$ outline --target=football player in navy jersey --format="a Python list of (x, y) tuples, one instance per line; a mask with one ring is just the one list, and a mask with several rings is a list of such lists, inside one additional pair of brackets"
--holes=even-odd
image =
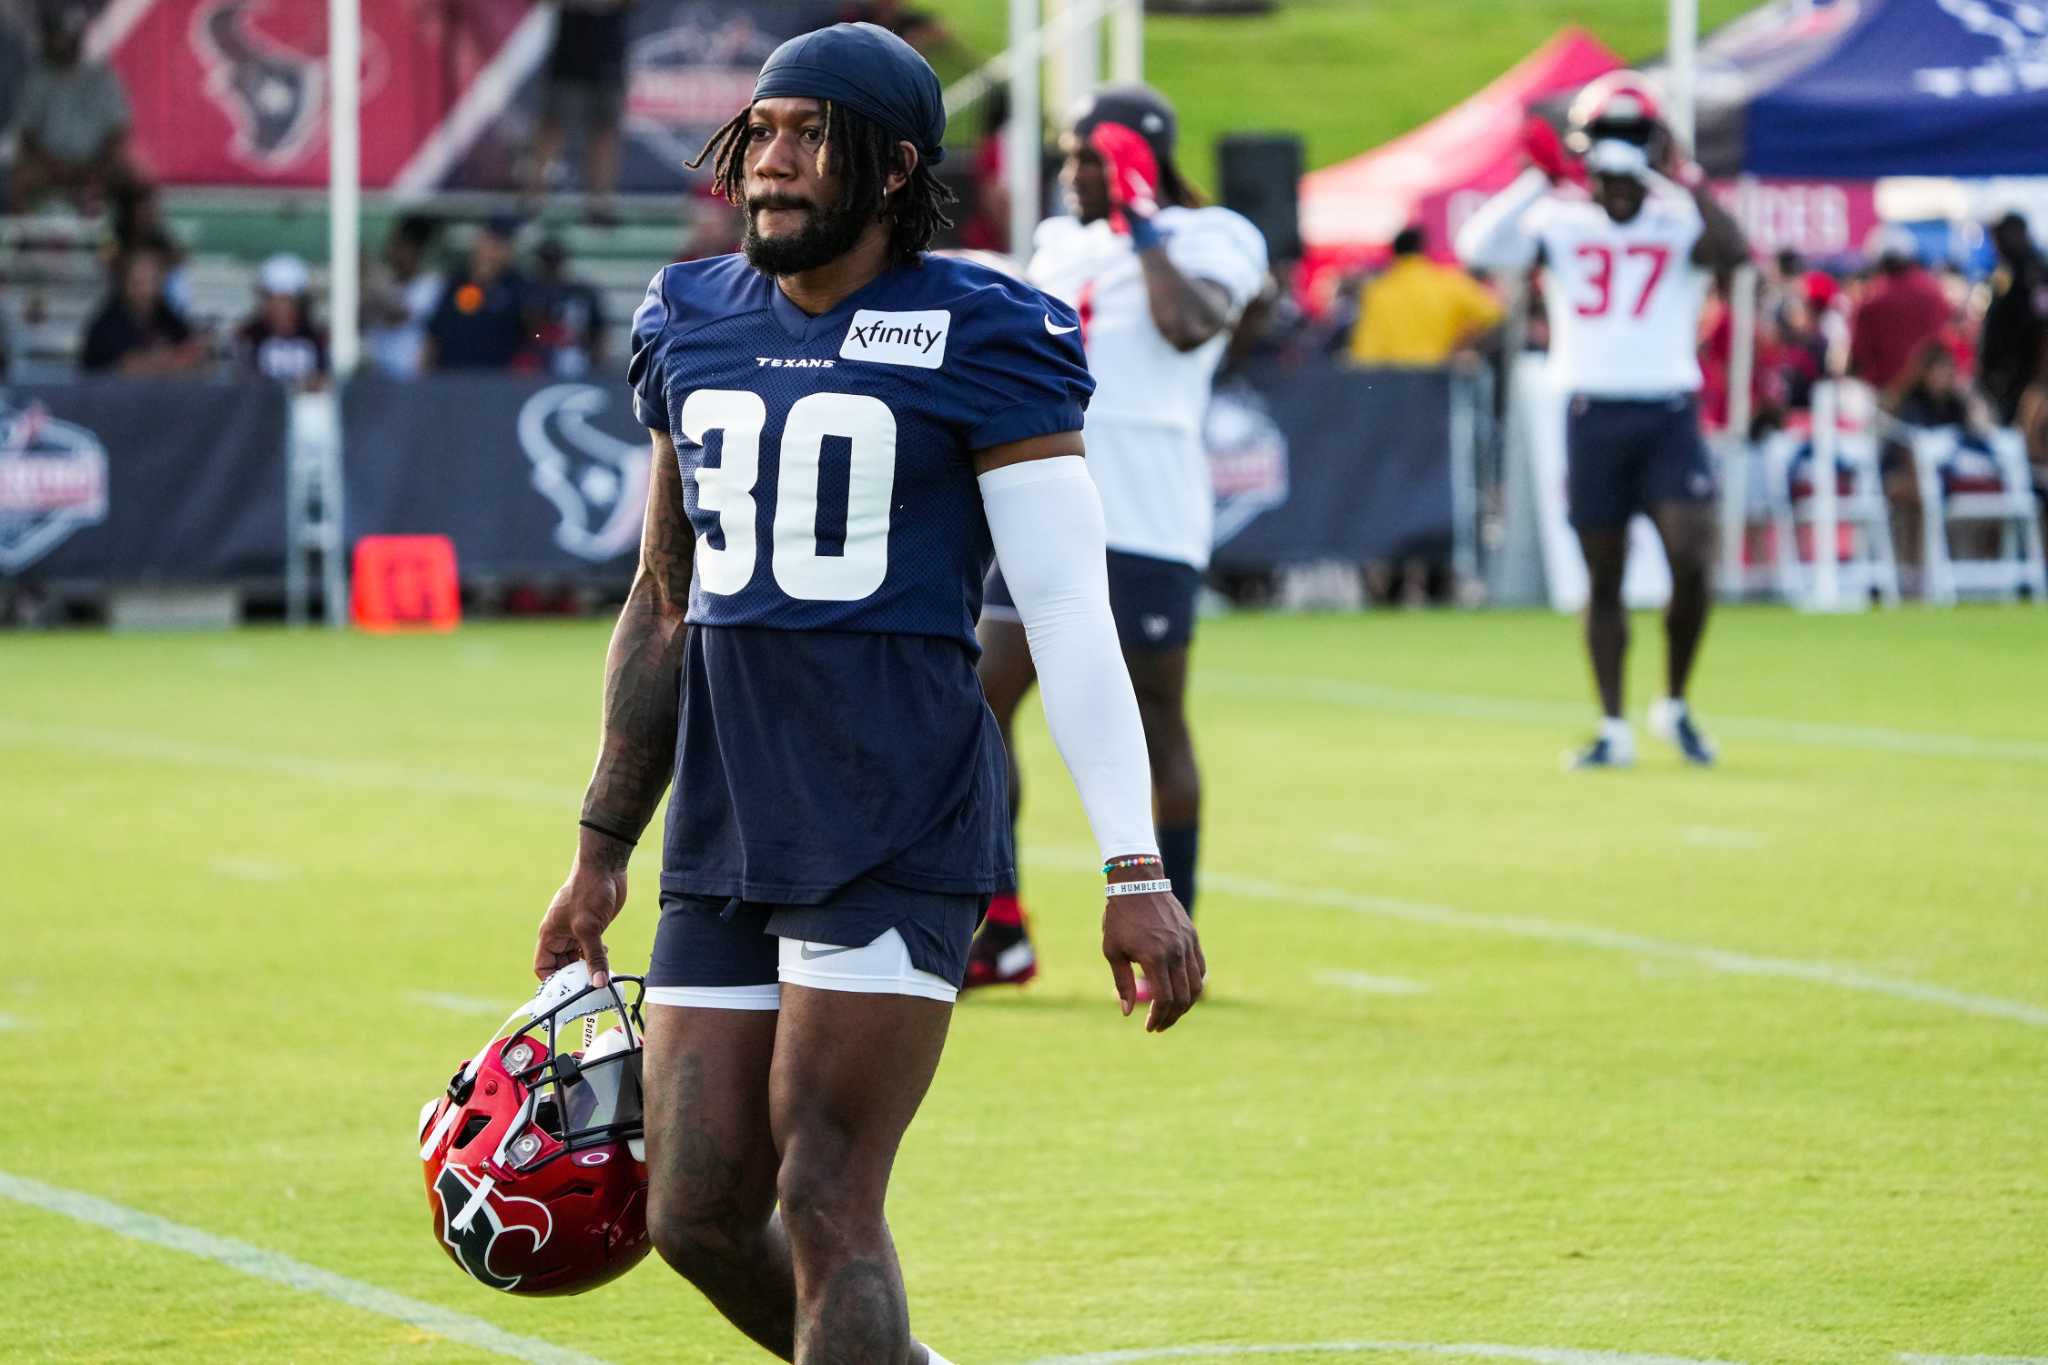
[(632, 846), (669, 789), (645, 1058), (649, 1226), (658, 1251), (745, 1334), (787, 1361), (906, 1365), (943, 1360), (914, 1340), (883, 1208), (893, 1155), (934, 1074), (977, 921), (1013, 873), (1002, 742), (976, 680), (974, 623), (991, 551), (1000, 561), (1030, 640), (1049, 717), (1105, 856), (1104, 952), (1127, 1015), (1141, 966), (1155, 991), (1147, 1029), (1170, 1028), (1199, 998), (1205, 965), (1197, 938), (1161, 873), (1141, 720), (1108, 605), (1102, 511), (1082, 459), (1082, 413), (1092, 390), (1070, 310), (1027, 285), (973, 264), (923, 254), (949, 200), (933, 174), (945, 126), (939, 84), (925, 61), (885, 29), (852, 23), (791, 39), (764, 65), (751, 102), (706, 147), (719, 188), (746, 211), (745, 254), (667, 266), (634, 319), (629, 380), (654, 449), (640, 567), (608, 653), (600, 755), (584, 801), (575, 861), (540, 925), (534, 968), (542, 975), (579, 958), (606, 979), (605, 929), (622, 909)]

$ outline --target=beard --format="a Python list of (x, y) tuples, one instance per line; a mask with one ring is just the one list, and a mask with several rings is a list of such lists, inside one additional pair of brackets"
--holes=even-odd
[[(748, 200), (742, 248), (751, 265), (766, 274), (777, 277), (796, 274), (822, 267), (846, 254), (858, 242), (872, 218), (851, 205), (824, 207), (792, 196), (762, 195)], [(773, 208), (804, 209), (805, 223), (796, 233), (770, 238), (761, 236), (756, 219), (760, 210)]]

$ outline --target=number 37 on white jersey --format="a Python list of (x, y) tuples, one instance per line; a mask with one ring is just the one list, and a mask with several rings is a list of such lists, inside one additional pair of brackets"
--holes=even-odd
[(1552, 192), (1538, 177), (1534, 187), (1520, 180), (1480, 209), (1458, 235), (1458, 252), (1469, 264), (1502, 270), (1542, 261), (1553, 372), (1560, 386), (1571, 392), (1624, 397), (1696, 391), (1702, 382), (1697, 359), (1698, 329), (1707, 276), (1690, 259), (1705, 227), (1698, 207), (1684, 190), (1655, 176), (1641, 211), (1626, 223), (1616, 222), (1594, 201)]

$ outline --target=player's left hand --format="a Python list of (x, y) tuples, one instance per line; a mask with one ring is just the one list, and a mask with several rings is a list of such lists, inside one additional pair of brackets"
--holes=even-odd
[(1163, 1032), (1190, 1010), (1201, 996), (1207, 964), (1191, 919), (1172, 893), (1158, 893), (1108, 897), (1103, 919), (1103, 952), (1110, 965), (1124, 1016), (1129, 1017), (1138, 1000), (1133, 965), (1142, 968), (1153, 995), (1145, 1026), (1148, 1032)]
[(1148, 218), (1157, 211), (1160, 176), (1158, 163), (1149, 143), (1137, 131), (1121, 124), (1103, 121), (1088, 134), (1089, 144), (1102, 160), (1112, 214), (1128, 214)]

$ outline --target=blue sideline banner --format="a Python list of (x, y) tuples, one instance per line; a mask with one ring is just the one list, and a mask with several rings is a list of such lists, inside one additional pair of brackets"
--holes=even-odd
[(1226, 572), (1262, 571), (1316, 560), (1392, 560), (1411, 554), (1449, 558), (1453, 535), (1450, 435), (1451, 376), (1448, 371), (1405, 369), (1360, 370), (1341, 366), (1324, 357), (1256, 362), (1219, 387), (1206, 429), (1216, 501), (1213, 563)]
[(649, 434), (636, 422), (625, 383), (560, 383), (498, 373), (448, 373), (412, 383), (363, 374), (347, 384), (342, 403), (345, 462), (345, 529), (348, 544), (367, 534), (442, 534), (453, 540), (463, 578), (559, 579), (620, 586), (629, 581), (637, 556), (650, 460)]
[(288, 419), (286, 393), (268, 380), (108, 379), (0, 388), (0, 577), (98, 585), (199, 584), (277, 577), (285, 556), (285, 442)]

